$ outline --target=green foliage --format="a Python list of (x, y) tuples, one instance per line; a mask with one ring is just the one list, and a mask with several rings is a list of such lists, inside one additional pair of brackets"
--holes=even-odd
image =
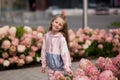
[(16, 37), (19, 39), (22, 37), (25, 32), (24, 27), (16, 27), (17, 31), (16, 33)]
[(73, 75), (69, 74), (65, 74), (64, 77), (65, 75), (66, 80), (73, 80)]
[[(102, 51), (98, 49), (97, 46), (98, 45), (97, 41), (95, 41), (88, 47), (90, 48), (86, 49), (84, 56), (87, 57), (91, 55), (96, 55), (100, 53), (97, 52), (101, 52)], [(96, 53), (97, 53), (97, 54), (96, 54)]]
[(111, 27), (115, 27), (119, 28), (120, 26), (120, 22), (114, 22), (110, 24)]
[(112, 51), (113, 47), (112, 43), (108, 43), (106, 41), (103, 45), (103, 50), (104, 54), (101, 54), (106, 57), (110, 57), (114, 56), (113, 53), (115, 52)]
[(114, 52), (112, 51), (113, 47), (112, 43), (107, 43), (109, 42), (102, 43), (103, 47), (102, 49), (98, 48), (99, 43), (97, 41), (93, 41), (93, 43), (88, 47), (90, 48), (86, 49), (84, 56), (86, 57), (90, 56), (94, 56), (99, 57), (100, 56), (109, 57), (113, 57), (117, 55), (117, 52)]
[(1, 48), (0, 48), (0, 59), (2, 56), (3, 49)]
[(36, 62), (37, 60), (37, 58), (40, 57), (41, 53), (40, 55), (41, 51), (41, 49), (38, 49), (36, 52), (34, 59)]

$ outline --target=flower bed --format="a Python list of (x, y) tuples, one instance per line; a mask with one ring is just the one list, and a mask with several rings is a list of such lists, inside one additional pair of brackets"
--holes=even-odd
[[(33, 63), (37, 63), (40, 64), (40, 54), (42, 43), (44, 36), (45, 32), (44, 28), (40, 26), (36, 29), (32, 29), (32, 28), (28, 26), (20, 27), (8, 26), (4, 26), (0, 28), (0, 65), (0, 69), (12, 67), (14, 68), (19, 67)], [(109, 57), (113, 57), (117, 55), (120, 50), (120, 29), (112, 29), (108, 32), (107, 32), (103, 29), (96, 29), (94, 30), (88, 27), (83, 28), (85, 29), (80, 28), (79, 30), (75, 32), (71, 29), (69, 29), (69, 33), (70, 47), (70, 53), (73, 60), (79, 59), (82, 57), (87, 57), (92, 56), (96, 57), (96, 58), (100, 56)]]
[(44, 29), (41, 27), (39, 27), (35, 30), (27, 26), (22, 27), (18, 27), (10, 26), (12, 27), (6, 26), (2, 26), (4, 27), (0, 28), (0, 46), (1, 44), (0, 49), (0, 69), (13, 68), (24, 66), (24, 65), (33, 63), (34, 62), (40, 62), (40, 52), (42, 44), (43, 39)]
[(55, 72), (54, 76), (56, 79), (57, 80), (120, 80), (120, 75), (119, 77), (120, 73), (120, 53), (119, 55), (111, 59), (112, 58), (104, 57), (100, 57), (94, 62), (96, 63), (91, 62), (89, 59), (85, 59), (85, 58), (80, 59), (78, 68), (74, 71), (74, 75), (70, 76), (72, 75), (64, 75), (61, 73), (57, 71)]
[(103, 29), (96, 29), (94, 30), (88, 27), (87, 27), (83, 29), (80, 28), (80, 30), (79, 28), (77, 32), (73, 32), (72, 30), (69, 30), (70, 44), (71, 55), (74, 57), (76, 57), (76, 55), (80, 57), (80, 56), (83, 57), (95, 56), (96, 58), (100, 56), (102, 56), (113, 57), (117, 55), (120, 50), (120, 44), (119, 46), (120, 40), (120, 29), (111, 29), (109, 30), (111, 31), (107, 32)]

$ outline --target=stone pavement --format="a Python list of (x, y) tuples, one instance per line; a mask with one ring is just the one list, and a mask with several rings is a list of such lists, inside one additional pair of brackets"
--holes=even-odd
[[(35, 67), (31, 67), (19, 69), (15, 69), (9, 70), (0, 71), (0, 80), (47, 80), (48, 76), (47, 78), (47, 73), (44, 74), (40, 72), (41, 66), (37, 66)], [(72, 63), (72, 70), (75, 71), (76, 67), (77, 69), (79, 64), (77, 63), (80, 61), (76, 61)], [(92, 60), (93, 62), (96, 60)]]

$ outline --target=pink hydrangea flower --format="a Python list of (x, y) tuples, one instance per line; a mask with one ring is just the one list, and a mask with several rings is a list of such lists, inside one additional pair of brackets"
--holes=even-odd
[(13, 45), (18, 46), (19, 43), (19, 39), (15, 38), (11, 41), (12, 46)]
[(120, 68), (120, 54), (118, 55), (112, 59), (113, 64), (117, 66), (116, 67)]
[(86, 75), (90, 77), (91, 79), (92, 80), (97, 80), (100, 72), (99, 71), (96, 66), (88, 66), (85, 71)]
[(2, 43), (1, 48), (3, 48), (5, 50), (9, 49), (11, 44), (12, 43), (8, 40), (4, 40)]
[(18, 59), (17, 66), (23, 66), (25, 63), (26, 62), (22, 59)]
[(102, 72), (101, 73), (98, 78), (98, 80), (119, 80), (113, 75), (112, 71), (108, 70), (106, 70)]
[(98, 48), (103, 49), (103, 45), (101, 43), (100, 45), (99, 43)]
[(73, 30), (71, 29), (69, 29), (68, 32), (69, 36), (69, 40), (72, 41), (74, 40), (76, 36)]
[(2, 55), (3, 58), (8, 58), (9, 56), (7, 52), (3, 52)]
[(45, 33), (45, 31), (43, 27), (42, 26), (38, 26), (37, 29), (38, 33), (39, 32)]
[(41, 42), (37, 42), (37, 47), (40, 48), (42, 47), (42, 43)]
[(116, 66), (114, 64), (113, 66), (112, 60), (108, 58), (108, 60), (106, 60), (106, 64), (104, 70), (111, 70), (112, 71), (115, 76), (118, 70)]
[(66, 79), (62, 72), (60, 71), (55, 71), (54, 76), (55, 80), (66, 80)]
[(83, 34), (83, 30), (84, 29), (80, 28), (76, 31), (76, 36), (79, 37), (81, 33), (82, 34)]
[(23, 45), (19, 45), (17, 46), (17, 50), (19, 53), (23, 53), (26, 49), (27, 48)]
[(79, 65), (81, 69), (82, 68), (83, 70), (87, 70), (85, 69), (89, 66), (93, 66), (93, 64), (90, 60), (83, 58), (79, 61)]
[(25, 55), (23, 54), (21, 54), (20, 57), (21, 59), (25, 59)]
[(85, 51), (86, 50), (80, 50), (78, 54), (80, 55), (78, 56), (80, 56), (84, 55)]
[(13, 56), (13, 59), (15, 63), (17, 63), (19, 58), (18, 56)]
[(38, 50), (38, 47), (34, 46), (31, 46), (32, 51), (34, 51), (34, 52)]
[(9, 28), (9, 36), (12, 36), (14, 38), (16, 35), (16, 28), (13, 26)]
[(77, 77), (76, 77), (72, 80), (92, 80), (90, 79), (86, 76), (79, 76)]
[(80, 68), (77, 68), (74, 73), (75, 77), (80, 76), (85, 76), (86, 75), (84, 70)]
[(25, 60), (27, 64), (31, 63), (33, 60), (34, 59), (30, 56), (26, 56)]
[(98, 68), (103, 69), (104, 69), (105, 65), (106, 61), (105, 63), (105, 58), (104, 57), (100, 57), (96, 60), (95, 64)]
[(0, 64), (3, 64), (4, 60), (3, 58), (0, 58)]
[(13, 57), (12, 57), (8, 58), (8, 59), (10, 63), (11, 64), (16, 63), (16, 62)]
[(32, 28), (28, 26), (24, 26), (24, 31), (25, 29), (26, 33), (31, 33), (32, 32)]
[(39, 33), (41, 32), (37, 33), (36, 38), (37, 39), (41, 39), (43, 37), (43, 33)]
[(35, 52), (34, 51), (30, 51), (29, 54), (29, 56), (34, 57), (35, 57)]
[(29, 48), (31, 46), (32, 42), (32, 38), (27, 37), (23, 39), (20, 43), (20, 44), (24, 45)]
[(71, 42), (70, 43), (70, 49), (74, 52), (78, 52), (78, 43), (74, 41), (73, 41)]

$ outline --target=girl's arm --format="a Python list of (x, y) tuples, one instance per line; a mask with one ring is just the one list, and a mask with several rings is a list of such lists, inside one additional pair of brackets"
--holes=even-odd
[(64, 65), (64, 69), (68, 72), (72, 71), (71, 70), (71, 59), (70, 54), (68, 48), (67, 43), (64, 37), (61, 39), (61, 48), (60, 46), (61, 50), (61, 54)]
[(41, 58), (42, 68), (45, 68), (46, 66), (46, 55), (45, 46), (46, 48), (45, 44), (45, 42), (46, 44), (45, 39), (43, 39), (43, 43), (41, 51)]

